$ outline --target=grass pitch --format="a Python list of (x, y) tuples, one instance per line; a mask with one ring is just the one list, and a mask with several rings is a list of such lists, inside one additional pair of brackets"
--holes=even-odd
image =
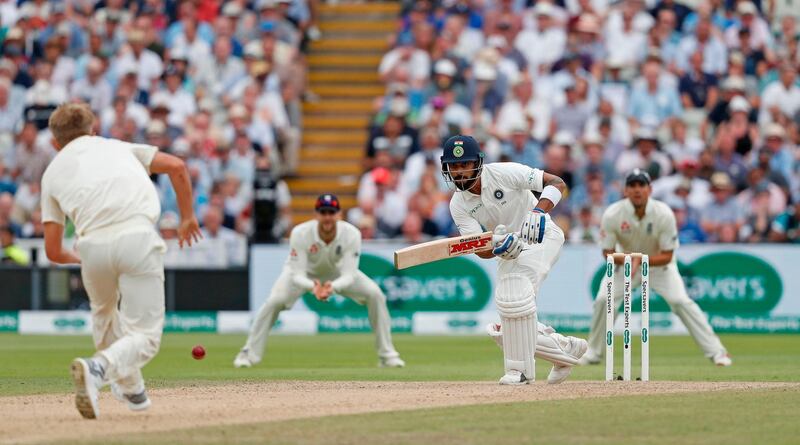
[[(800, 390), (790, 389), (617, 397), (458, 407), (295, 420), (175, 431), (156, 434), (106, 438), (95, 443), (388, 443), (407, 444), (439, 442), (443, 444), (496, 443), (500, 437), (513, 437), (515, 443), (584, 443), (597, 444), (680, 443), (685, 444), (796, 443), (800, 428), (795, 416)], [(165, 334), (160, 354), (143, 370), (150, 388), (272, 380), (496, 381), (502, 373), (502, 353), (487, 337), (428, 337), (395, 335), (395, 344), (408, 365), (405, 369), (378, 369), (371, 335), (272, 336), (264, 362), (254, 368), (239, 370), (232, 367), (232, 359), (245, 340), (243, 336), (203, 334)], [(767, 381), (800, 382), (800, 335), (722, 335), (722, 340), (734, 358), (734, 367), (717, 369), (703, 356), (689, 337), (654, 337), (651, 341), (651, 379), (689, 381)], [(72, 357), (92, 355), (93, 349), (90, 337), (22, 336), (6, 333), (0, 337), (0, 396), (68, 392), (72, 390), (67, 370)], [(602, 380), (605, 368), (601, 365), (574, 369), (572, 380)], [(191, 357), (191, 347), (201, 343), (208, 351), (205, 359), (198, 361)], [(545, 380), (550, 365), (538, 360), (537, 380)], [(634, 343), (634, 376), (638, 375), (638, 344)], [(621, 351), (617, 351), (617, 370), (621, 371)]]

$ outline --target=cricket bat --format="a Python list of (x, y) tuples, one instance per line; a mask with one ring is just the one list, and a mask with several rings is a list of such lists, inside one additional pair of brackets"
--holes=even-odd
[(401, 249), (394, 252), (394, 261), (395, 267), (399, 270), (452, 257), (465, 255), (490, 250), (493, 248), (492, 242), (493, 232), (490, 231), (475, 235), (446, 238), (422, 243)]

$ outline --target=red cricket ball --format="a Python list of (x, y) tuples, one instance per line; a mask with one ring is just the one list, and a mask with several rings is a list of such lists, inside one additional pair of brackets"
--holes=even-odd
[(199, 360), (203, 359), (205, 356), (206, 352), (202, 345), (197, 345), (193, 347), (192, 351), (192, 355), (194, 359)]

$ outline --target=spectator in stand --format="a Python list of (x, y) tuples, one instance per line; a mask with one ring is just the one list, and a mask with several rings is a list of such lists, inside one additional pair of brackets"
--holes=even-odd
[(794, 168), (797, 161), (797, 147), (787, 140), (786, 132), (783, 126), (778, 124), (773, 123), (767, 125), (764, 131), (764, 145), (762, 149), (768, 152), (770, 157), (769, 164), (769, 169), (780, 174), (784, 178), (788, 179), (793, 177)]
[(591, 115), (592, 111), (590, 104), (585, 100), (581, 99), (579, 93), (579, 86), (586, 89), (586, 81), (582, 79), (569, 80), (564, 90), (566, 101), (563, 106), (555, 108), (553, 112), (553, 125), (557, 131), (565, 131), (571, 134), (576, 139), (582, 135), (587, 122)]
[[(771, 51), (774, 44), (769, 26), (765, 20), (760, 17), (755, 4), (748, 0), (739, 1), (736, 7), (738, 18), (732, 25), (725, 30), (725, 40), (729, 48), (740, 48), (745, 44), (751, 49), (765, 52), (768, 58), (772, 59)], [(741, 31), (746, 31), (749, 38), (742, 42), (741, 37)]]
[(796, 197), (792, 206), (785, 212), (776, 217), (771, 226), (770, 240), (777, 242), (783, 242), (800, 243), (800, 197)]
[(688, 159), (696, 161), (705, 146), (703, 142), (700, 138), (689, 134), (686, 123), (681, 119), (674, 119), (670, 125), (671, 139), (664, 146), (664, 152), (670, 156), (675, 166), (683, 161)]
[(543, 144), (532, 137), (530, 127), (524, 123), (519, 123), (511, 128), (511, 134), (508, 140), (504, 142), (501, 148), (501, 160), (504, 161), (520, 163), (531, 167), (538, 168), (542, 165), (542, 158)]
[(628, 115), (632, 122), (632, 126), (638, 126), (643, 125), (657, 128), (683, 113), (676, 85), (660, 81), (662, 72), (661, 59), (653, 58), (648, 58), (642, 69), (642, 75), (644, 82), (634, 87), (631, 93), (630, 102), (628, 106)]
[(736, 150), (735, 140), (731, 129), (727, 125), (719, 128), (716, 138), (714, 150), (714, 167), (715, 171), (725, 172), (732, 180), (736, 188), (743, 188), (746, 180), (747, 169), (743, 158)]
[(686, 204), (681, 200), (671, 200), (669, 204), (674, 213), (678, 232), (678, 239), (681, 245), (697, 243), (702, 243), (706, 241), (706, 235), (698, 223), (689, 217), (689, 213)]
[[(410, 155), (406, 161), (404, 170), (402, 175), (403, 185), (403, 189), (409, 192), (417, 191), (420, 187), (421, 179), (428, 166), (432, 166), (436, 172), (441, 172), (441, 157), (443, 151), (437, 129), (432, 127), (424, 127), (420, 132), (420, 136), (421, 150)], [(437, 174), (437, 183), (442, 191), (446, 190), (446, 185), (443, 178), (440, 174)]]
[(712, 202), (701, 211), (701, 226), (711, 242), (725, 242), (725, 240), (730, 240), (730, 233), (729, 229), (732, 228), (735, 238), (745, 221), (745, 214), (743, 209), (733, 196), (734, 186), (727, 174), (722, 172), (718, 172), (713, 175), (711, 179), (711, 192), (714, 198)]
[(9, 225), (0, 223), (0, 264), (8, 264), (20, 266), (25, 266), (29, 264), (29, 257), (27, 253), (15, 243), (15, 237), (14, 233)]
[(203, 225), (202, 232), (204, 240), (220, 243), (225, 253), (225, 264), (228, 266), (243, 266), (246, 262), (247, 255), (246, 248), (246, 241), (243, 236), (228, 228), (222, 226), (223, 218), (223, 210), (215, 206), (209, 206), (206, 211), (203, 220)]
[(681, 40), (678, 51), (676, 63), (678, 71), (685, 73), (691, 69), (690, 62), (692, 55), (699, 51), (702, 51), (702, 72), (718, 76), (724, 74), (727, 70), (727, 49), (724, 43), (715, 33), (717, 31), (709, 18), (702, 18), (698, 21), (693, 35), (687, 35)]
[(600, 240), (600, 231), (599, 222), (593, 218), (592, 208), (589, 206), (583, 206), (580, 209), (576, 217), (576, 222), (569, 230), (569, 242), (577, 244), (597, 244)]
[(45, 169), (54, 156), (56, 154), (50, 145), (40, 138), (36, 125), (32, 122), (26, 122), (23, 127), (17, 139), (18, 141), (15, 147), (6, 160), (6, 162), (11, 171), (11, 177), (17, 181), (27, 183), (40, 181)]
[(671, 163), (667, 155), (660, 151), (660, 144), (656, 135), (651, 129), (644, 127), (640, 127), (636, 132), (633, 147), (622, 153), (619, 157), (615, 165), (618, 176), (623, 177), (628, 172), (638, 168), (646, 171), (655, 181), (662, 176), (668, 176), (671, 172)]
[(716, 75), (704, 72), (703, 69), (703, 51), (696, 51), (690, 56), (689, 67), (680, 79), (679, 89), (683, 106), (686, 110), (693, 109), (699, 109), (710, 110), (718, 100), (717, 79)]
[(767, 242), (771, 227), (771, 222), (776, 215), (772, 215), (769, 210), (769, 202), (770, 198), (769, 187), (765, 182), (756, 187), (755, 192), (749, 207), (746, 210), (747, 214), (745, 223), (741, 228), (739, 234), (739, 238), (742, 242), (753, 243), (758, 243)]
[(549, 72), (553, 65), (562, 58), (566, 45), (567, 37), (562, 23), (555, 17), (556, 13), (555, 8), (552, 4), (544, 2), (537, 2), (533, 10), (536, 20), (536, 26), (522, 31), (517, 35), (514, 45), (526, 58), (530, 73), (534, 75)]
[(740, 192), (736, 197), (738, 204), (743, 208), (748, 208), (750, 204), (758, 193), (765, 187), (769, 195), (769, 210), (770, 214), (775, 215), (782, 213), (787, 207), (787, 197), (781, 188), (767, 177), (767, 171), (757, 166), (753, 166), (748, 172), (747, 179), (747, 188)]
[(408, 156), (418, 151), (417, 132), (416, 130), (407, 125), (405, 118), (406, 109), (398, 109), (391, 112), (381, 127), (372, 129), (367, 145), (366, 150), (365, 166), (368, 170), (372, 165), (377, 152), (384, 151), (391, 156), (393, 165), (402, 166)]
[(788, 61), (785, 61), (780, 64), (779, 71), (779, 79), (771, 83), (765, 88), (761, 97), (761, 103), (759, 115), (759, 124), (765, 125), (771, 122), (782, 124), (786, 124), (789, 119), (793, 119), (800, 110), (800, 85), (796, 83), (797, 75), (797, 69), (793, 63)]
[(407, 78), (414, 86), (418, 88), (422, 86), (428, 78), (430, 71), (430, 57), (425, 51), (415, 48), (412, 35), (402, 35), (397, 42), (397, 47), (384, 55), (379, 66), (378, 71), (381, 79), (384, 83), (401, 82)]
[(729, 110), (729, 118), (718, 127), (718, 133), (724, 133), (728, 134), (734, 139), (735, 151), (743, 157), (748, 155), (752, 149), (754, 142), (758, 140), (759, 131), (754, 119), (751, 118), (751, 108), (749, 103), (745, 97), (741, 96), (736, 96), (730, 101)]
[[(741, 97), (747, 102), (745, 95), (746, 89), (746, 83), (744, 78), (737, 76), (731, 76), (722, 81), (720, 98), (712, 108), (708, 114), (707, 119), (702, 123), (700, 128), (702, 137), (707, 138), (715, 128), (730, 119), (731, 113), (730, 105), (734, 98)], [(757, 115), (752, 109), (748, 115), (748, 121), (755, 122)], [(736, 106), (741, 109), (741, 105)]]

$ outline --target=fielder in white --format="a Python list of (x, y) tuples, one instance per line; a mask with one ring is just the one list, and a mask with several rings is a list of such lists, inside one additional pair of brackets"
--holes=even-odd
[[(41, 201), (46, 253), (51, 262), (63, 264), (81, 264), (82, 279), (90, 300), (94, 344), (98, 351), (93, 358), (76, 358), (71, 365), (71, 372), (76, 388), (76, 406), (83, 417), (92, 419), (98, 417), (98, 390), (110, 382), (114, 396), (133, 410), (143, 410), (150, 406), (141, 370), (158, 352), (164, 320), (164, 284), (163, 257), (166, 247), (155, 228), (161, 210), (156, 190), (148, 175), (158, 173), (168, 173), (176, 192), (182, 220), (178, 229), (180, 244), (196, 242), (201, 235), (192, 207), (192, 192), (188, 170), (179, 158), (159, 152), (157, 147), (130, 143), (93, 136), (94, 116), (86, 104), (66, 104), (57, 108), (49, 119), (53, 147), (59, 152), (43, 175)], [(66, 216), (74, 223), (78, 239), (76, 252), (61, 245)]]
[(391, 321), (386, 304), (386, 298), (378, 285), (358, 269), (361, 250), (361, 232), (354, 226), (340, 219), (340, 202), (333, 194), (322, 194), (315, 203), (316, 219), (300, 224), (293, 229), (290, 236), (290, 255), (281, 274), (272, 289), (267, 299), (258, 312), (245, 345), (234, 359), (234, 366), (238, 368), (249, 367), (261, 361), (269, 332), (275, 323), (281, 311), (291, 308), (300, 296), (306, 292), (312, 292), (319, 301), (326, 301), (334, 292), (367, 306), (369, 320), (375, 334), (380, 367), (403, 367), (405, 364), (392, 344), (391, 335)]
[[(564, 233), (550, 218), (547, 212), (557, 205), (566, 186), (561, 178), (538, 169), (516, 163), (503, 163), (483, 164), (483, 155), (478, 144), (472, 137), (459, 135), (446, 140), (442, 157), (442, 172), (446, 181), (453, 184), (457, 190), (450, 202), (450, 212), (462, 235), (478, 234), (488, 230), (494, 231), (494, 250), (477, 254), (482, 258), (498, 258), (498, 284), (494, 295), (502, 325), (487, 326), (489, 333), (503, 350), (505, 374), (498, 383), (512, 385), (526, 384), (535, 379), (534, 356), (554, 363), (547, 382), (554, 384), (563, 382), (586, 350), (587, 344), (585, 340), (558, 334), (550, 327), (537, 322), (536, 295), (541, 284), (557, 260), (564, 241)], [(532, 191), (542, 192), (538, 202)]]
[[(651, 188), (649, 174), (637, 168), (625, 178), (625, 198), (607, 207), (602, 218), (601, 246), (604, 256), (617, 252), (649, 254), (651, 289), (664, 298), (686, 327), (705, 355), (717, 366), (730, 366), (732, 361), (726, 350), (708, 322), (707, 318), (696, 303), (689, 298), (678, 270), (677, 261), (674, 252), (679, 246), (675, 216), (669, 206), (660, 201), (650, 198)], [(609, 279), (605, 276), (594, 302), (588, 351), (581, 360), (581, 364), (595, 364), (600, 363), (605, 347), (606, 300), (603, 292)], [(641, 276), (637, 272), (642, 259), (634, 257), (631, 272), (633, 277), (632, 286), (636, 288), (641, 285)], [(614, 286), (614, 298), (618, 306), (622, 304), (623, 286)], [(624, 257), (619, 255), (615, 261), (618, 268), (623, 264)]]

